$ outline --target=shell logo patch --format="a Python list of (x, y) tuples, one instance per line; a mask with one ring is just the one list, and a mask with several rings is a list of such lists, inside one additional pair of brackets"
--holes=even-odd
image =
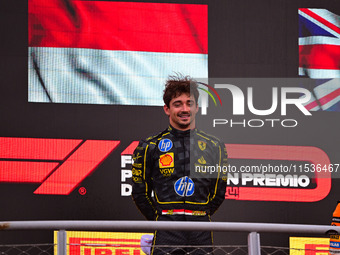
[(159, 162), (159, 167), (161, 168), (165, 168), (174, 167), (174, 154), (175, 153), (171, 152), (166, 154), (160, 155)]

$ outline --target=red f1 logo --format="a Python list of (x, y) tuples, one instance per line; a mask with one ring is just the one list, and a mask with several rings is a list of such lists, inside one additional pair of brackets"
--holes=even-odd
[(119, 145), (120, 141), (83, 140), (63, 139), (24, 138), (14, 138), (0, 137), (0, 182), (37, 183), (42, 183), (34, 192), (34, 194), (68, 195), (89, 175), (93, 172), (104, 159)]

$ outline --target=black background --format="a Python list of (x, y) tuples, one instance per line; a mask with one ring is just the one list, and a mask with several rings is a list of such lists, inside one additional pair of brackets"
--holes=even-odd
[[(161, 107), (60, 104), (28, 103), (27, 45), (28, 33), (27, 29), (28, 9), (28, 2), (23, 0), (3, 1), (0, 5), (0, 73), (0, 137), (19, 137), (120, 140), (121, 144), (103, 163), (94, 173), (83, 181), (80, 186), (88, 189), (85, 196), (80, 195), (77, 188), (68, 196), (33, 195), (33, 191), (40, 185), (26, 184), (0, 183), (0, 221), (27, 220), (144, 220), (130, 198), (120, 196), (121, 175), (120, 154), (131, 142), (157, 132), (165, 128), (168, 122)], [(169, 3), (195, 3), (208, 4), (209, 40), (209, 77), (297, 77), (298, 63), (298, 8), (309, 7), (325, 8), (339, 15), (340, 11), (339, 1), (333, 0), (257, 0), (165, 1)], [(339, 180), (332, 180), (332, 189), (329, 195), (321, 201), (312, 203), (243, 201), (231, 200), (225, 201), (214, 217), (214, 221), (233, 222), (260, 222), (314, 224), (323, 224), (328, 225), (340, 193)], [(336, 145), (339, 123), (334, 125), (331, 120), (339, 119), (338, 113), (317, 113), (328, 120), (323, 126), (327, 133), (312, 128), (295, 129), (290, 135), (298, 136), (303, 134), (311, 144), (302, 144), (318, 146)], [(27, 232), (1, 232), (0, 243), (9, 243), (52, 242), (52, 233), (36, 232), (32, 235)], [(265, 132), (248, 130), (256, 133), (242, 138), (231, 134), (227, 142), (238, 143), (268, 144)], [(215, 233), (215, 243), (234, 244), (245, 244), (247, 234)], [(288, 235), (262, 234), (261, 243), (269, 245), (288, 245)], [(330, 157), (333, 163), (340, 163), (337, 155), (340, 150), (335, 148)]]

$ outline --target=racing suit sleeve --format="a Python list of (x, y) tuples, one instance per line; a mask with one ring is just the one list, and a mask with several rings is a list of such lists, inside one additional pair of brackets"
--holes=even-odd
[(132, 193), (132, 197), (137, 207), (147, 220), (154, 220), (156, 216), (156, 212), (151, 194), (152, 190), (151, 171), (152, 162), (150, 162), (150, 149), (149, 144), (143, 141), (140, 141), (139, 144), (135, 150), (133, 156), (133, 161), (132, 178), (133, 182)]
[[(339, 234), (331, 234), (330, 237), (330, 241), (329, 254), (332, 255), (340, 254), (339, 252), (340, 236)], [(334, 212), (333, 213), (332, 221), (331, 225), (334, 226), (340, 226), (340, 201), (338, 201)]]
[(335, 209), (333, 213), (332, 224), (334, 226), (340, 226), (340, 199), (337, 203), (336, 209)]
[[(215, 179), (211, 182), (210, 192), (211, 196), (210, 201), (210, 215), (213, 215), (219, 207), (223, 202), (225, 198), (226, 188), (227, 177), (227, 173), (228, 172), (220, 170)], [(226, 149), (224, 144), (223, 143), (219, 143), (217, 147), (217, 149), (216, 156), (217, 154), (216, 164), (220, 166), (223, 170), (223, 166), (227, 167), (227, 158), (228, 158)]]

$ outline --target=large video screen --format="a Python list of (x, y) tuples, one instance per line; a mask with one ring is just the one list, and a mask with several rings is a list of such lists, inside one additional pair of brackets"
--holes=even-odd
[[(205, 84), (201, 85), (197, 127), (220, 138), (226, 146), (230, 169), (224, 202), (212, 219), (216, 221), (231, 222), (262, 222), (312, 224), (328, 224), (340, 193), (339, 167), (340, 115), (340, 8), (337, 1), (323, 0), (272, 1), (266, 0), (234, 0), (132, 1), (30, 0), (24, 4), (8, 0), (0, 10), (4, 37), (0, 41), (2, 62), (0, 131), (0, 189), (3, 195), (0, 217), (5, 220), (144, 220), (131, 198), (132, 186), (132, 154), (139, 140), (157, 134), (168, 127), (169, 121), (163, 110), (163, 93), (165, 81), (169, 75), (189, 75)], [(223, 242), (223, 235), (216, 234), (216, 242)], [(278, 243), (286, 240), (273, 240)]]

